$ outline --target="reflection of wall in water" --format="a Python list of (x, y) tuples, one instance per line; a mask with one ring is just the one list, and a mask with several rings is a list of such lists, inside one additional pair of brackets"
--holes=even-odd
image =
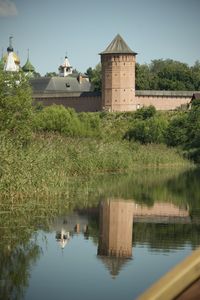
[(182, 208), (171, 203), (158, 202), (157, 204), (156, 202), (151, 206), (149, 207), (145, 205), (140, 205), (136, 203), (134, 203), (133, 210), (133, 216), (156, 216), (163, 217), (161, 216), (172, 217), (188, 217), (189, 215), (189, 208)]
[(132, 233), (133, 211), (133, 202), (118, 200), (108, 200), (100, 203), (100, 231), (98, 251), (98, 255), (112, 256), (119, 257), (131, 257), (132, 253)]

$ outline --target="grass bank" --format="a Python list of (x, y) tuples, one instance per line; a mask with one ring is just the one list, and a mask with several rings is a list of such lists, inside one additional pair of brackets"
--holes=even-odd
[(28, 146), (24, 147), (18, 146), (7, 138), (1, 137), (1, 145), (0, 154), (1, 166), (0, 173), (1, 179), (0, 184), (1, 198), (8, 196), (12, 198), (29, 197), (33, 197), (38, 194), (43, 195), (55, 195), (62, 192), (62, 190), (67, 190), (70, 182), (69, 178), (80, 176), (87, 176), (100, 173), (115, 173), (119, 172), (123, 173), (132, 171), (136, 169), (144, 168), (173, 167), (173, 168), (186, 167), (191, 165), (190, 161), (185, 160), (177, 150), (173, 148), (168, 148), (164, 145), (144, 145), (124, 140), (108, 140), (93, 138), (71, 138), (55, 134), (36, 134)]

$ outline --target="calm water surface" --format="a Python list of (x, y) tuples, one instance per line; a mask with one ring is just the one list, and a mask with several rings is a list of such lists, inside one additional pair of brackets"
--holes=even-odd
[(134, 299), (172, 267), (182, 260), (200, 245), (200, 187), (199, 182), (200, 174), (199, 170), (193, 170), (180, 173), (163, 170), (158, 171), (116, 176), (101, 176), (89, 180), (83, 179), (76, 182), (68, 192), (68, 198), (62, 197), (57, 201), (40, 203), (36, 200), (26, 204), (20, 203), (10, 212), (1, 204), (0, 225), (1, 240), (0, 245), (0, 299), (68, 299), (72, 300), (87, 299), (121, 299), (125, 300)]

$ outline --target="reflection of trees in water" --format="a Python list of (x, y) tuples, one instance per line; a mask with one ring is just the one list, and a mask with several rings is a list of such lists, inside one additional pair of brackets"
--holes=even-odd
[(190, 170), (180, 174), (177, 178), (173, 179), (169, 179), (166, 183), (167, 188), (176, 199), (178, 204), (179, 203), (183, 203), (184, 202), (189, 204), (190, 209), (190, 213), (193, 218), (195, 218), (195, 216), (200, 216), (200, 185), (199, 181), (200, 177), (200, 169), (193, 169), (195, 170)]
[[(126, 199), (133, 199), (139, 203), (143, 203), (151, 206), (156, 201), (162, 201), (171, 202), (175, 204), (180, 203), (180, 199), (179, 194), (175, 194), (168, 185), (168, 181), (178, 182), (182, 174), (177, 170), (169, 170), (165, 169), (159, 170), (152, 170), (150, 169), (146, 170), (137, 171), (131, 174), (125, 174), (105, 176), (100, 176), (96, 178), (92, 179), (87, 182), (88, 196), (88, 203), (91, 196), (94, 202), (95, 196), (97, 202), (99, 198), (112, 197)], [(93, 189), (95, 193), (90, 193)], [(189, 173), (194, 171), (189, 170)], [(191, 179), (191, 185), (193, 184)]]
[(134, 199), (138, 203), (142, 203), (152, 206), (154, 202), (170, 202), (176, 205), (181, 205), (186, 207), (188, 203), (192, 214), (200, 213), (200, 186), (199, 182), (200, 174), (200, 169), (193, 169), (182, 172), (174, 170), (157, 170), (159, 171), (151, 170), (146, 170), (142, 172), (137, 172), (134, 174), (129, 174), (129, 176), (124, 176), (124, 175), (113, 177), (113, 182), (109, 184), (107, 181), (107, 186), (104, 182), (105, 188), (102, 190), (105, 197), (113, 197), (127, 199)]
[(159, 251), (164, 251), (162, 250), (168, 251), (176, 249), (180, 249), (182, 247), (186, 245), (191, 245), (193, 249), (200, 245), (200, 234), (199, 236), (200, 228), (200, 224), (177, 224), (141, 223), (134, 223), (133, 228), (133, 246), (136, 246), (138, 244), (146, 244), (152, 249)]
[(41, 253), (41, 248), (37, 245), (36, 236), (34, 239), (34, 233), (43, 223), (43, 229), (48, 228), (50, 209), (44, 210), (42, 205), (40, 205), (40, 210), (32, 201), (24, 203), (14, 203), (6, 201), (4, 203), (0, 203), (1, 207), (0, 232), (1, 239), (0, 240), (0, 299), (6, 300), (9, 299), (22, 299), (26, 288), (28, 286), (31, 266), (39, 257)]
[(40, 248), (36, 244), (36, 243), (32, 241), (28, 241), (13, 248), (13, 250), (8, 244), (7, 248), (5, 245), (2, 250), (0, 244), (0, 254), (1, 252), (0, 259), (0, 298), (4, 300), (18, 299), (22, 299), (24, 294), (25, 289), (28, 285), (29, 277), (29, 271), (31, 266), (38, 258), (40, 254)]

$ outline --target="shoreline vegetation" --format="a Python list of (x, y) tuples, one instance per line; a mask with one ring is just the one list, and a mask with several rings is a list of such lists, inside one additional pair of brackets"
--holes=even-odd
[(52, 197), (58, 194), (68, 190), (69, 182), (71, 183), (73, 178), (80, 177), (89, 177), (100, 174), (126, 173), (137, 172), (141, 169), (152, 168), (150, 169), (163, 168), (181, 169), (190, 168), (194, 165), (189, 161), (183, 158), (177, 149), (169, 148), (164, 145), (143, 145), (136, 143), (126, 141), (107, 141), (91, 138), (71, 138), (55, 134), (38, 134), (34, 136), (30, 144), (26, 147), (16, 146), (16, 144), (6, 138), (2, 138), (1, 143), (1, 179), (0, 183), (1, 197), (26, 198), (34, 197), (38, 194), (48, 195)]
[(72, 109), (57, 105), (44, 107), (39, 103), (33, 107), (30, 87), (23, 73), (11, 74), (0, 72), (0, 191), (0, 199), (7, 197), (14, 200), (20, 198), (31, 197), (40, 194), (56, 194), (60, 191), (67, 190), (68, 184), (72, 177), (84, 176), (85, 177), (109, 173), (126, 173), (145, 168), (189, 168), (194, 166), (192, 159), (198, 163), (200, 155), (200, 125), (200, 101), (193, 102), (191, 110), (168, 112), (157, 112), (154, 107), (141, 108), (135, 112), (119, 113), (98, 112), (94, 113), (77, 113)]

